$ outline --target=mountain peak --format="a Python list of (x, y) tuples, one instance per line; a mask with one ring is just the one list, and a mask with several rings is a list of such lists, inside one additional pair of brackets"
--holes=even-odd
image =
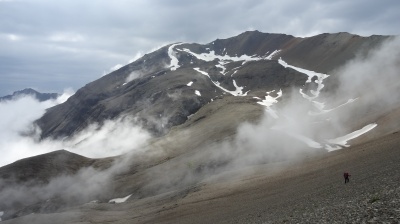
[(41, 93), (31, 88), (25, 88), (25, 89), (14, 91), (13, 94), (1, 97), (0, 98), (0, 102), (3, 101), (14, 100), (19, 98), (23, 96), (31, 96), (38, 100), (39, 102), (46, 101), (51, 99), (55, 99), (60, 95), (57, 93)]

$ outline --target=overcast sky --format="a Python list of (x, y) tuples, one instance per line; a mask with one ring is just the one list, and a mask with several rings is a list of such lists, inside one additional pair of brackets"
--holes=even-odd
[(199, 0), (195, 1), (183, 0), (49, 0), (0, 0), (0, 96), (10, 94), (14, 91), (27, 87), (32, 87), (42, 92), (61, 92), (66, 88), (77, 89), (109, 72), (112, 67), (118, 64), (126, 64), (131, 60), (154, 49), (173, 42), (187, 42), (208, 43), (217, 38), (226, 38), (237, 35), (248, 30), (257, 30), (264, 32), (290, 34), (296, 36), (310, 36), (322, 33), (331, 33), (344, 31), (365, 36), (374, 34), (389, 35), (398, 35), (400, 28), (400, 1), (396, 0), (328, 0), (324, 1), (310, 0), (270, 0)]

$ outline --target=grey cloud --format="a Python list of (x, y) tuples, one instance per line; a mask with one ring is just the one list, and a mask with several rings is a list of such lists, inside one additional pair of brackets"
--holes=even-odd
[[(7, 77), (21, 75), (27, 81), (45, 90), (62, 75), (66, 78), (56, 86), (61, 93), (62, 85), (76, 89), (97, 78), (116, 64), (125, 64), (139, 52), (147, 52), (157, 46), (180, 41), (206, 43), (218, 38), (226, 38), (251, 29), (256, 29), (263, 32), (284, 33), (300, 36), (307, 36), (325, 32), (336, 32), (345, 31), (362, 35), (381, 34), (398, 34), (398, 27), (400, 4), (396, 0), (376, 1), (296, 1), (292, 0), (276, 1), (194, 1), (170, 0), (166, 1), (156, 0), (146, 1), (142, 0), (130, 1), (125, 0), (111, 1), (99, 0), (95, 2), (87, 1), (17, 0), (13, 1), (1, 1), (0, 14), (0, 58), (5, 59), (0, 61), (0, 80), (0, 96), (10, 93), (8, 86), (23, 86), (11, 82)], [(43, 76), (46, 81), (41, 83), (35, 80)], [(10, 34), (20, 39), (11, 41)], [(54, 74), (55, 78), (50, 77)]]

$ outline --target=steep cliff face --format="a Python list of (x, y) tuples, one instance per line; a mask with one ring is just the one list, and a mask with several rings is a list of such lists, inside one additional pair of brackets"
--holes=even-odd
[[(256, 97), (264, 97), (265, 92), (303, 86), (308, 77), (292, 69), (284, 67), (276, 61), (281, 58), (290, 64), (319, 72), (331, 72), (358, 54), (365, 53), (377, 46), (388, 37), (380, 36), (362, 37), (346, 33), (328, 34), (323, 34), (307, 38), (298, 38), (288, 35), (263, 33), (256, 31), (251, 31), (226, 39), (218, 39), (205, 45), (180, 43), (166, 46), (139, 59), (83, 87), (65, 103), (50, 109), (37, 123), (42, 130), (42, 138), (58, 138), (67, 137), (83, 129), (93, 122), (101, 123), (105, 120), (123, 116), (134, 116), (137, 122), (158, 136), (165, 134), (171, 127), (184, 123), (188, 117), (213, 100), (226, 94), (231, 95), (250, 95)], [(326, 85), (335, 87), (334, 79), (330, 78), (333, 84), (329, 84), (329, 78)]]

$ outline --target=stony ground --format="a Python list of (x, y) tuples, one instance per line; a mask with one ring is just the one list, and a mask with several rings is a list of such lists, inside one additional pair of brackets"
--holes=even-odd
[[(78, 207), (50, 214), (33, 214), (3, 222), (7, 223), (118, 223), (122, 224), (133, 223), (400, 223), (400, 133), (394, 133), (372, 142), (321, 155), (309, 157), (302, 161), (290, 165), (284, 164), (264, 165), (255, 167), (246, 175), (233, 178), (213, 178), (190, 188), (142, 199), (129, 200), (123, 204), (91, 203)], [(345, 170), (351, 173), (350, 183), (344, 184), (343, 174)], [(226, 175), (234, 177), (233, 173)]]
[[(238, 183), (231, 183), (211, 185), (179, 201), (176, 208), (156, 215), (149, 223), (170, 223), (177, 220), (181, 223), (400, 223), (400, 135), (396, 133), (385, 137), (377, 141), (338, 151), (302, 162), (275, 174), (267, 175), (269, 168), (265, 168), (265, 175), (257, 173)], [(345, 184), (342, 176), (344, 169), (352, 174), (350, 183)]]

